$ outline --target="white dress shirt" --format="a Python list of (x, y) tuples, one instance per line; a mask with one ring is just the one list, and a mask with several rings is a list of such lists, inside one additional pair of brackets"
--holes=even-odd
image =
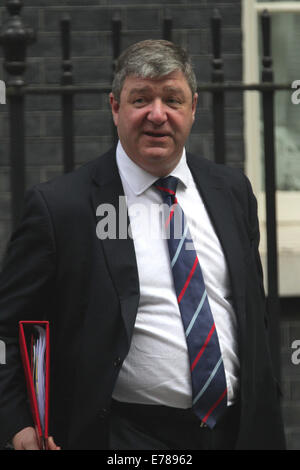
[[(130, 349), (120, 371), (112, 398), (125, 402), (144, 404), (158, 404), (180, 408), (189, 408), (192, 404), (191, 380), (187, 346), (171, 270), (167, 241), (163, 235), (163, 220), (160, 209), (163, 202), (161, 195), (152, 185), (158, 178), (150, 174), (134, 163), (127, 155), (119, 142), (117, 149), (117, 162), (127, 202), (131, 231), (136, 255), (140, 287), (140, 300)], [(178, 202), (184, 211), (201, 267), (223, 357), (228, 394), (228, 406), (234, 402), (237, 394), (239, 364), (237, 338), (237, 319), (230, 300), (231, 290), (226, 262), (221, 246), (186, 162), (185, 149), (181, 159), (171, 174), (179, 179), (176, 194)]]

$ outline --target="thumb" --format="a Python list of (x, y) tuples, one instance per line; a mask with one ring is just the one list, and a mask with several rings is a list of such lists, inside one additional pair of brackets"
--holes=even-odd
[(60, 447), (56, 445), (52, 436), (50, 436), (49, 438), (48, 436), (47, 443), (47, 450), (61, 450), (61, 447)]

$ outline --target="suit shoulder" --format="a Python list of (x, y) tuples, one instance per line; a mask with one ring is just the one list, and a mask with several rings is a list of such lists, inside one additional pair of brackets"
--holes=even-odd
[(63, 174), (45, 182), (35, 185), (34, 189), (40, 192), (46, 200), (57, 200), (61, 203), (74, 201), (80, 199), (89, 192), (91, 183), (92, 176), (96, 168), (99, 167), (99, 164), (105, 167), (105, 158), (110, 158), (114, 154), (110, 151), (82, 165), (69, 173)]
[(256, 205), (256, 200), (249, 180), (242, 169), (231, 167), (229, 165), (219, 164), (202, 157), (188, 154), (188, 162), (190, 166), (195, 172), (195, 174), (201, 174), (203, 171), (207, 176), (217, 178), (217, 183), (221, 183), (222, 187), (226, 188), (239, 206), (241, 206), (243, 211), (248, 211), (253, 204)]
[(83, 186), (88, 181), (90, 177), (90, 173), (94, 164), (94, 160), (76, 169), (69, 173), (63, 174), (45, 182), (35, 185), (35, 189), (43, 193), (44, 194), (48, 194), (54, 192), (65, 193), (69, 190), (75, 188), (79, 186)]
[(192, 154), (188, 154), (188, 161), (194, 166), (198, 166), (199, 170), (201, 170), (201, 167), (210, 172), (210, 173), (223, 178), (230, 184), (242, 184), (244, 187), (247, 178), (242, 169), (229, 166), (230, 165), (216, 163), (213, 161), (207, 159), (202, 156), (196, 156)]

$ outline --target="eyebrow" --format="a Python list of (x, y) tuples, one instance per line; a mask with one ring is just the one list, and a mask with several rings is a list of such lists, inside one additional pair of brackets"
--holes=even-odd
[(165, 91), (177, 94), (184, 96), (184, 93), (182, 89), (177, 87), (167, 86), (166, 86), (162, 89)]
[[(138, 87), (134, 88), (129, 92), (129, 96), (131, 96), (137, 93), (144, 93), (151, 92), (152, 90), (152, 88), (148, 86), (144, 86), (146, 87)], [(180, 88), (169, 86), (165, 86), (163, 89), (164, 92), (171, 92), (177, 94), (181, 94), (179, 95), (184, 96), (184, 93), (182, 89)]]
[(130, 90), (129, 95), (130, 96), (136, 93), (143, 93), (151, 91), (151, 88), (147, 86), (145, 87), (137, 87)]

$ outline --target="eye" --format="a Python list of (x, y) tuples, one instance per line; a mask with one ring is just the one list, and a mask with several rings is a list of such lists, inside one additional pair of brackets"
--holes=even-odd
[(181, 104), (181, 102), (178, 98), (172, 97), (167, 99), (167, 103), (172, 106), (177, 106)]
[(138, 106), (140, 105), (144, 105), (146, 103), (146, 99), (143, 97), (138, 97), (140, 98), (136, 98), (133, 100), (133, 104)]

